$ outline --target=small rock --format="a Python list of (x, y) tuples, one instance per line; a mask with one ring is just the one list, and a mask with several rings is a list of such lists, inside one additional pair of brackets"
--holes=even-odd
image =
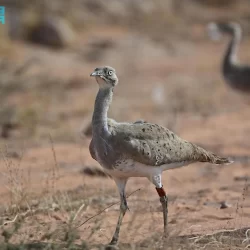
[(21, 158), (21, 154), (17, 153), (19, 152), (13, 151), (8, 152), (6, 153), (6, 157), (11, 158), (20, 159)]
[(55, 211), (58, 211), (59, 209), (59, 205), (57, 203), (53, 203), (52, 205), (52, 209)]
[(41, 21), (36, 24), (30, 31), (28, 35), (28, 40), (29, 40), (34, 43), (40, 44), (55, 48), (62, 48), (68, 46), (74, 39), (75, 35), (72, 29), (67, 21), (58, 17), (44, 17)]
[(246, 175), (244, 176), (238, 176), (234, 177), (234, 181), (246, 181), (250, 180), (250, 177)]
[(231, 207), (232, 206), (225, 201), (222, 201), (220, 204), (220, 209), (223, 209)]

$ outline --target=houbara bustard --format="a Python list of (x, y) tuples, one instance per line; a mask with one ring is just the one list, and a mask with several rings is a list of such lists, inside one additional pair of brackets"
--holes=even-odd
[(214, 40), (218, 40), (221, 36), (222, 33), (230, 36), (230, 41), (227, 47), (225, 54), (223, 58), (222, 67), (222, 73), (225, 80), (228, 85), (234, 89), (242, 92), (246, 92), (250, 93), (250, 66), (246, 65), (240, 64), (237, 56), (239, 45), (242, 39), (242, 29), (240, 24), (234, 22), (222, 23), (215, 23), (213, 22), (208, 24), (208, 30), (210, 37)]
[(177, 168), (196, 162), (209, 162), (215, 164), (227, 164), (233, 162), (226, 158), (220, 157), (194, 144), (182, 139), (166, 128), (158, 125), (146, 122), (132, 123), (120, 123), (113, 121), (108, 125), (108, 110), (111, 103), (114, 89), (118, 83), (118, 79), (114, 68), (107, 66), (95, 69), (91, 76), (95, 77), (100, 89), (96, 97), (92, 121), (92, 140), (90, 144), (90, 152), (92, 157), (103, 167), (105, 172), (113, 178), (118, 188), (120, 196), (120, 213), (115, 232), (109, 245), (116, 245), (118, 241), (120, 228), (124, 216), (128, 208), (125, 193), (125, 187), (129, 177), (147, 177), (155, 186), (163, 208), (164, 228), (164, 235), (167, 236), (168, 204), (168, 198), (162, 185), (161, 177), (163, 171), (170, 169)]

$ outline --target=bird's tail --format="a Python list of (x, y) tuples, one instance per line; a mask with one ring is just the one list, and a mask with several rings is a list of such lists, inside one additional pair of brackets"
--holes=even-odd
[(211, 153), (210, 160), (211, 163), (216, 164), (222, 164), (227, 165), (233, 163), (234, 161), (229, 158), (225, 157), (221, 157), (215, 154)]
[(235, 162), (231, 159), (227, 157), (221, 157), (213, 153), (202, 148), (198, 146), (197, 145), (196, 149), (195, 149), (199, 156), (199, 157), (198, 161), (203, 162), (208, 162), (214, 164), (223, 164), (227, 165), (232, 163)]

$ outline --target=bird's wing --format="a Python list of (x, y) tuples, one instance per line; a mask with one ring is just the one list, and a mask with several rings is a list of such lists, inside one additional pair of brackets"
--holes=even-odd
[[(108, 118), (107, 122), (109, 131), (112, 133), (113, 133), (115, 129), (119, 126), (120, 130), (121, 129), (125, 126), (133, 124), (133, 123), (117, 123), (114, 119)], [(97, 161), (97, 159), (94, 147), (94, 146), (92, 139), (89, 145), (89, 150), (91, 157)], [(146, 122), (142, 120), (138, 120), (134, 122), (134, 124), (143, 124)]]
[(147, 123), (143, 120), (138, 120), (134, 122), (130, 123), (132, 122), (119, 122), (119, 123), (114, 120), (115, 119), (108, 118), (107, 121), (108, 126), (108, 130), (112, 133), (113, 131), (119, 129), (117, 130), (122, 130), (122, 129), (132, 125), (132, 124), (136, 124), (141, 125)]
[(219, 157), (210, 152), (209, 152), (194, 144), (186, 141), (182, 139), (169, 130), (156, 124), (144, 123), (135, 123), (131, 124), (121, 123), (115, 123), (110, 131), (112, 135), (111, 140), (112, 145), (115, 150), (126, 157), (147, 165), (158, 166), (165, 164), (184, 162), (188, 161), (191, 162), (209, 162), (217, 164), (229, 163), (229, 159)]

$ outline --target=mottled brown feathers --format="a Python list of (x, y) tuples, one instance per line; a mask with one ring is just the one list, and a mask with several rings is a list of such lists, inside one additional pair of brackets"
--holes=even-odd
[[(229, 159), (220, 157), (192, 143), (185, 141), (168, 129), (158, 125), (144, 122), (138, 123), (118, 123), (111, 119), (109, 119), (108, 124), (109, 131), (111, 132), (111, 138), (109, 142), (112, 147), (116, 152), (121, 154), (125, 158), (133, 159), (135, 161), (146, 165), (157, 166), (174, 163), (183, 162), (209, 162), (215, 164), (221, 164), (232, 163)], [(90, 151), (92, 156), (91, 149)]]

